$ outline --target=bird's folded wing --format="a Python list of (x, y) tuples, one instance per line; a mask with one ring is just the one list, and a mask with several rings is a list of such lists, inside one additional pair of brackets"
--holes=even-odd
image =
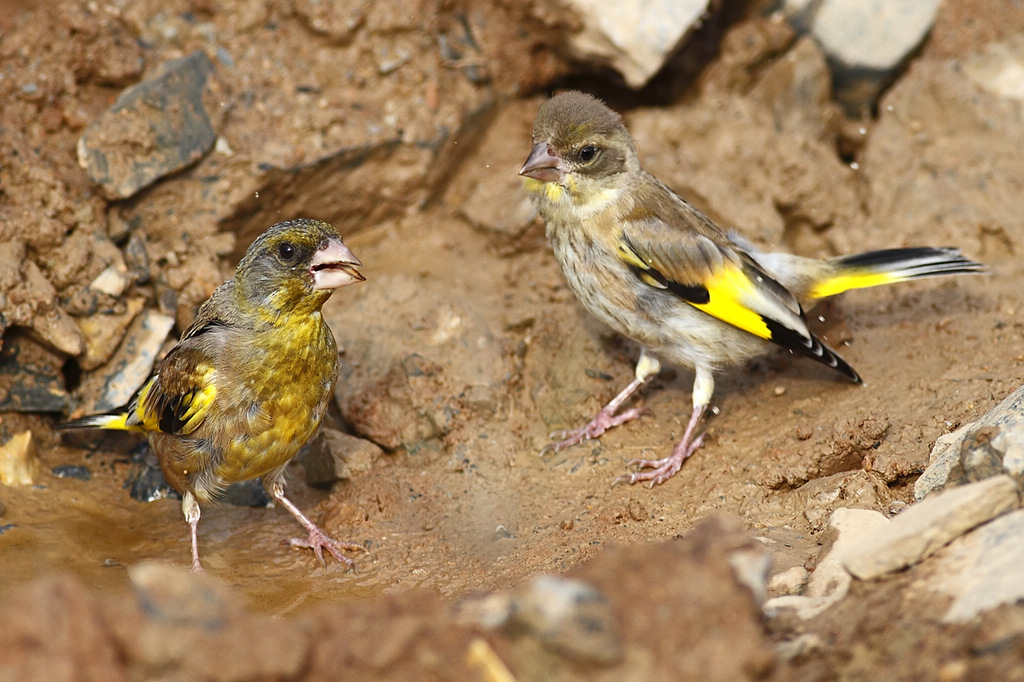
[(217, 398), (216, 371), (212, 360), (199, 344), (186, 340), (174, 348), (161, 362), (157, 371), (140, 390), (137, 400), (133, 401), (134, 409), (127, 420), (130, 427), (135, 422), (148, 431), (158, 431), (178, 435), (186, 435), (195, 431), (204, 421)]
[(728, 324), (775, 343), (803, 352), (811, 339), (799, 303), (792, 294), (763, 270), (746, 254), (698, 233), (673, 229), (661, 221), (648, 220), (641, 224), (627, 224), (619, 239), (618, 254), (640, 280), (653, 287), (667, 290), (692, 306)]

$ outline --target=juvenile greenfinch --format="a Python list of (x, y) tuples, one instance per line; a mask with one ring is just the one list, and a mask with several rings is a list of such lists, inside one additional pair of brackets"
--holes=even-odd
[(727, 232), (641, 167), (637, 146), (618, 115), (594, 97), (580, 92), (565, 92), (543, 103), (534, 122), (531, 153), (519, 173), (545, 224), (547, 237), (569, 284), (586, 309), (611, 328), (642, 346), (633, 381), (582, 428), (551, 435), (562, 440), (552, 446), (556, 451), (603, 434), (607, 429), (639, 417), (644, 410), (635, 407), (619, 411), (632, 394), (660, 370), (660, 358), (694, 370), (693, 410), (683, 437), (670, 456), (662, 459), (631, 461), (639, 470), (620, 477), (615, 482), (660, 484), (673, 476), (704, 440), (696, 431), (714, 391), (714, 372), (761, 354), (773, 343), (826, 365), (853, 382), (861, 383), (860, 377), (846, 361), (809, 331), (803, 310), (816, 300), (848, 290), (930, 276), (983, 271), (984, 267), (951, 248), (905, 248), (876, 251), (825, 260), (758, 251), (736, 234)]
[(288, 510), (308, 530), (308, 538), (290, 539), (291, 546), (311, 548), (322, 565), (324, 548), (347, 567), (354, 564), (342, 551), (364, 549), (361, 545), (334, 540), (311, 521), (284, 495), (285, 465), (318, 430), (334, 391), (338, 359), (335, 339), (320, 310), (335, 289), (365, 280), (355, 267), (362, 265), (329, 223), (303, 219), (274, 224), (250, 245), (237, 267), (234, 278), (223, 283), (199, 309), (196, 318), (130, 401), (122, 408), (70, 422), (65, 427), (136, 431), (146, 434), (169, 484), (182, 495), (182, 511), (190, 527), (193, 570), (201, 571), (197, 535), (201, 504), (210, 503), (226, 485), (260, 477), (269, 495)]

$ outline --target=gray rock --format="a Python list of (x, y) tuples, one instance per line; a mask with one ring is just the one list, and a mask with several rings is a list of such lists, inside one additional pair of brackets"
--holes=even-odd
[(1002, 454), (1002, 466), (1004, 472), (1016, 478), (1020, 484), (1024, 478), (1024, 422), (1004, 427), (992, 440), (993, 447)]
[(999, 476), (952, 489), (930, 497), (911, 507), (894, 519), (885, 530), (867, 537), (844, 558), (843, 564), (854, 576), (862, 580), (870, 580), (917, 563), (969, 530), (1018, 506), (1019, 498), (1016, 480), (1008, 476)]
[(306, 482), (310, 485), (329, 485), (337, 481), (350, 479), (359, 474), (369, 471), (373, 465), (383, 454), (383, 449), (371, 442), (334, 429), (324, 429), (303, 461)]
[(109, 361), (133, 321), (144, 310), (146, 299), (140, 296), (134, 296), (124, 300), (122, 309), (108, 313), (96, 313), (78, 319), (78, 326), (85, 340), (85, 352), (76, 360), (83, 371), (91, 371)]
[(103, 412), (125, 404), (150, 374), (162, 346), (174, 324), (174, 318), (148, 309), (134, 319), (120, 345), (110, 361), (85, 376), (77, 392), (82, 399), (81, 406), (87, 414)]
[(937, 555), (931, 578), (922, 582), (920, 586), (949, 595), (955, 598), (942, 619), (949, 623), (966, 623), (982, 612), (990, 610), (1002, 604), (1013, 604), (1024, 600), (1024, 573), (1019, 569), (1024, 563), (1024, 544), (1019, 541), (1024, 535), (1024, 511), (1017, 511), (1001, 517), (961, 538)]
[(79, 163), (110, 199), (127, 199), (146, 186), (197, 161), (212, 149), (217, 136), (203, 100), (214, 66), (204, 53), (198, 51), (165, 64), (157, 75), (125, 90), (110, 109), (86, 129), (78, 144)]
[(852, 114), (859, 114), (873, 105), (880, 90), (892, 80), (910, 54), (919, 46), (930, 31), (937, 13), (940, 0), (823, 0), (817, 8), (810, 23), (812, 35), (825, 51), (833, 72), (836, 99)]
[(960, 444), (958, 459), (951, 470), (947, 485), (959, 485), (988, 478), (1002, 473), (1002, 453), (996, 449), (994, 441), (1001, 434), (1000, 427), (994, 426), (985, 426), (971, 431)]
[(951, 470), (958, 460), (960, 445), (967, 433), (975, 427), (976, 423), (972, 422), (964, 425), (955, 431), (938, 437), (932, 449), (930, 456), (930, 464), (915, 482), (914, 487), (915, 500), (920, 501), (932, 492), (943, 489), (947, 484)]
[(813, 40), (805, 37), (798, 40), (782, 57), (767, 64), (749, 94), (772, 109), (776, 131), (802, 136), (815, 140), (823, 140), (828, 138), (833, 111), (829, 105), (832, 93), (832, 85), (828, 65), (820, 49)]
[[(941, 436), (937, 439), (930, 456), (930, 464), (915, 483), (914, 490), (915, 499), (921, 500), (934, 491), (970, 480), (977, 480), (982, 477), (979, 468), (984, 462), (979, 459), (980, 451), (997, 454), (1003, 466), (990, 474), (1007, 473), (1020, 479), (1024, 473), (1024, 386), (1021, 386), (977, 421), (963, 426), (955, 432)], [(979, 432), (988, 434), (983, 443), (977, 443)], [(998, 430), (993, 434), (990, 430), (993, 426)]]
[(51, 471), (55, 477), (63, 479), (74, 479), (84, 481), (90, 481), (92, 476), (91, 471), (86, 467), (78, 465), (59, 465), (52, 468)]
[(130, 497), (137, 501), (146, 503), (166, 498), (179, 499), (180, 495), (164, 479), (157, 457), (146, 441), (142, 441), (130, 451), (132, 463), (122, 487), (129, 490)]
[(643, 87), (684, 42), (693, 30), (698, 27), (709, 5), (708, 0), (626, 0), (619, 2), (608, 2), (604, 0), (568, 0), (567, 4), (578, 12), (584, 24), (583, 30), (571, 37), (571, 50), (581, 59), (610, 66), (622, 74), (628, 85), (636, 90)]
[(503, 628), (512, 633), (532, 636), (553, 651), (579, 661), (601, 664), (612, 664), (620, 660), (625, 652), (617, 618), (610, 603), (596, 588), (582, 581), (551, 575), (540, 575), (513, 590), (467, 597), (456, 606), (457, 619), (466, 626), (490, 629)]
[(66, 359), (64, 355), (53, 350), (25, 334), (18, 332), (9, 332), (3, 339), (3, 346), (0, 352), (0, 412), (10, 411), (25, 412), (64, 412), (68, 405), (68, 395), (63, 384), (61, 369)]
[(602, 664), (612, 664), (620, 660), (624, 653), (624, 646), (614, 611), (605, 597), (593, 587), (580, 581), (554, 576), (542, 575), (536, 577), (513, 593), (510, 608), (508, 627), (524, 629), (554, 651), (580, 661)]

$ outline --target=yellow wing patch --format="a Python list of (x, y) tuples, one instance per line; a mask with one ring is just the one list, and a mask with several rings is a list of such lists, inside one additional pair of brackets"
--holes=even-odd
[(216, 398), (217, 390), (214, 380), (215, 370), (210, 364), (201, 364), (196, 366), (185, 382), (164, 386), (159, 377), (155, 377), (148, 382), (140, 392), (135, 411), (135, 418), (146, 431), (160, 431), (176, 434), (188, 434), (194, 431), (203, 421)]
[(738, 268), (728, 266), (703, 283), (709, 294), (709, 301), (705, 303), (690, 303), (695, 307), (725, 322), (761, 338), (771, 340), (771, 333), (765, 319), (758, 313), (746, 306), (743, 301), (755, 291), (756, 285)]
[(772, 334), (766, 321), (762, 315), (748, 307), (743, 301), (756, 297), (757, 285), (738, 267), (728, 264), (699, 284), (690, 284), (673, 281), (657, 270), (653, 262), (645, 259), (637, 252), (627, 238), (618, 243), (618, 255), (646, 285), (671, 291), (696, 308), (727, 323), (761, 338), (771, 340)]
[(667, 289), (668, 285), (664, 279), (658, 279), (650, 272), (652, 265), (644, 260), (631, 248), (627, 242), (621, 241), (618, 244), (618, 255), (625, 263), (634, 269), (634, 271), (645, 284), (656, 288)]
[(212, 381), (205, 381), (212, 373), (212, 367), (204, 377), (204, 383), (203, 388), (182, 397), (181, 406), (185, 410), (178, 415), (179, 420), (183, 423), (178, 433), (188, 434), (195, 430), (202, 422), (218, 394), (216, 388)]

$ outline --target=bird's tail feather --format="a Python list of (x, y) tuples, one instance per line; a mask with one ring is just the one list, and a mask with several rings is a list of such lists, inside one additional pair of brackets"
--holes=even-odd
[(949, 248), (915, 247), (874, 251), (836, 258), (831, 261), (834, 270), (815, 283), (809, 293), (809, 298), (816, 299), (831, 296), (853, 289), (863, 288), (927, 277), (985, 272), (986, 267), (963, 256), (959, 249)]
[(93, 415), (61, 424), (59, 428), (64, 429), (95, 428), (110, 430), (135, 430), (127, 424), (128, 414), (123, 412), (119, 413), (113, 413)]

